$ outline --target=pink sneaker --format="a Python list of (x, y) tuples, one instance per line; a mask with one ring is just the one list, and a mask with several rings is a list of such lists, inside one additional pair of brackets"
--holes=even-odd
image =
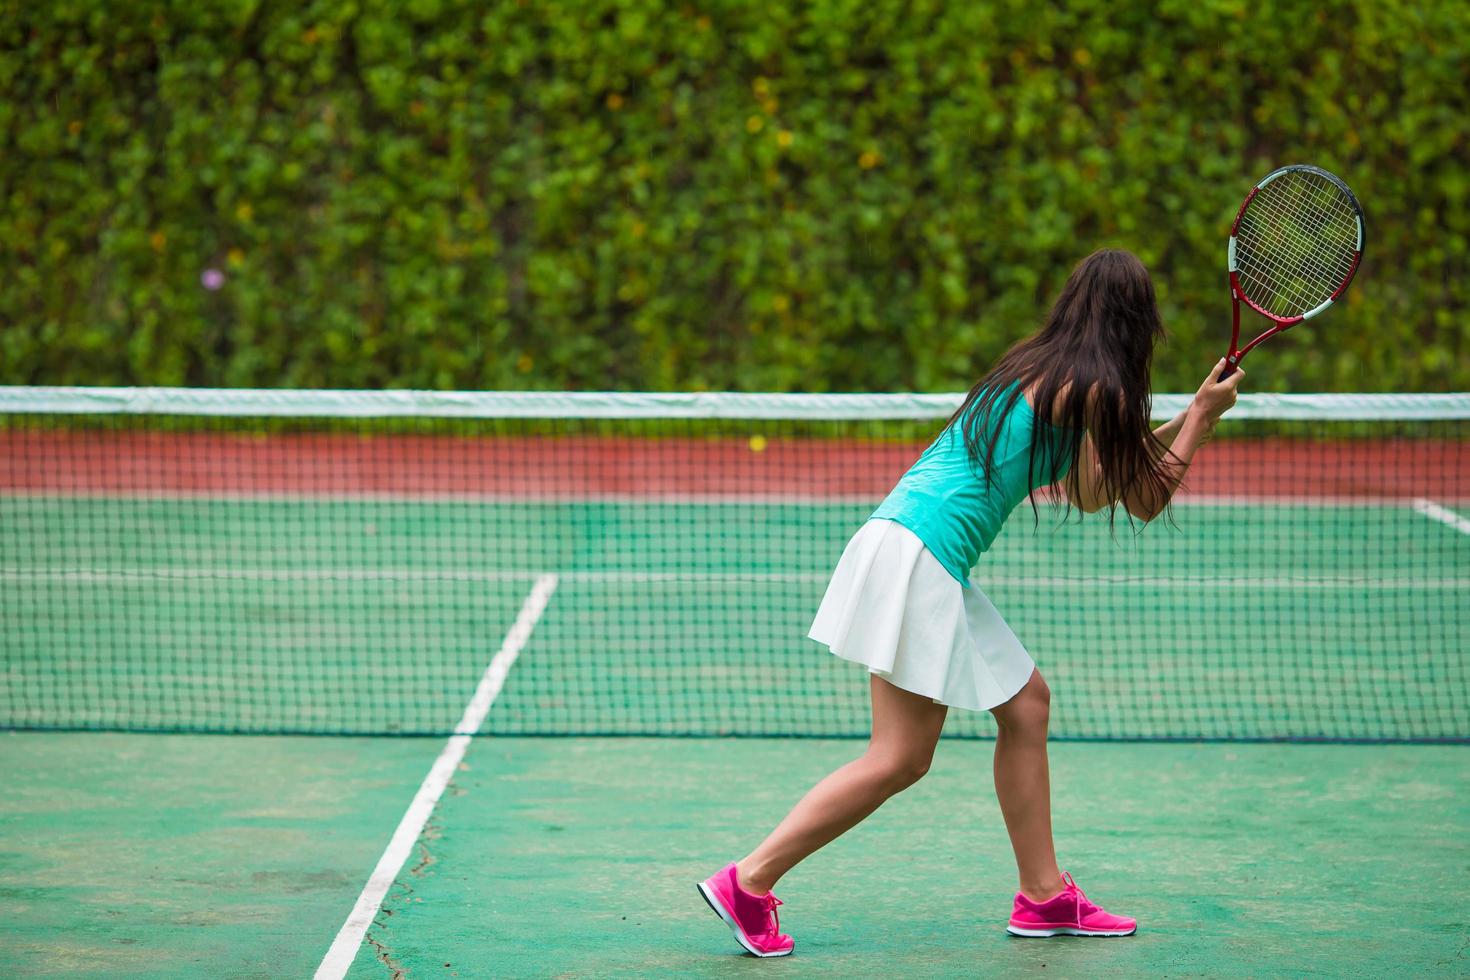
[(791, 937), (780, 933), (776, 907), (782, 904), (771, 892), (759, 897), (738, 886), (735, 863), (732, 863), (696, 886), (710, 907), (730, 926), (737, 942), (745, 949), (759, 958), (789, 955), (793, 951), (794, 943)]
[(1036, 903), (1018, 893), (1015, 898), (1013, 912), (1006, 930), (1012, 935), (1026, 937), (1049, 937), (1061, 935), (1104, 937), (1133, 935), (1137, 928), (1136, 919), (1108, 913), (1087, 899), (1070, 875), (1064, 871), (1062, 878), (1067, 886), (1060, 894), (1043, 903)]

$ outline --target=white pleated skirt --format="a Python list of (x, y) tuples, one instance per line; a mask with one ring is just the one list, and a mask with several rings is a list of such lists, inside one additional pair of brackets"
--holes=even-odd
[(872, 519), (862, 526), (849, 541), (833, 574), (808, 635), (840, 657), (858, 663), (898, 687), (952, 707), (985, 711), (1009, 700), (1026, 684), (1035, 668), (1033, 660), (988, 598), (973, 583), (965, 589), (939, 562), (911, 530), (892, 520)]

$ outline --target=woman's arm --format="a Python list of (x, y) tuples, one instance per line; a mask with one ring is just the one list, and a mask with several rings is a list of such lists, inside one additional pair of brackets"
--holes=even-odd
[(1132, 516), (1148, 521), (1161, 514), (1182, 481), (1196, 451), (1211, 435), (1220, 418), (1236, 401), (1241, 372), (1237, 371), (1224, 381), (1217, 380), (1226, 363), (1222, 358), (1205, 379), (1185, 412), (1160, 428), (1156, 433), (1175, 427), (1166, 442), (1169, 447), (1162, 461), (1165, 481), (1164, 488), (1141, 486), (1130, 488), (1121, 501)]
[(1153, 435), (1166, 447), (1171, 447), (1189, 414), (1189, 407), (1185, 408), (1172, 419), (1153, 430)]
[[(1160, 514), (1182, 480), (1198, 447), (1209, 438), (1219, 417), (1234, 404), (1239, 381), (1215, 381), (1223, 367), (1223, 362), (1215, 367), (1185, 411), (1153, 430), (1153, 435), (1170, 451), (1165, 455), (1166, 493), (1150, 493), (1146, 488), (1126, 493), (1122, 501), (1130, 514), (1147, 521)], [(1084, 433), (1076, 465), (1065, 484), (1069, 501), (1085, 513), (1093, 513), (1116, 502), (1104, 491), (1102, 470), (1090, 434)]]
[(1081, 439), (1076, 463), (1065, 482), (1065, 490), (1068, 500), (1083, 513), (1094, 513), (1114, 502), (1105, 492), (1103, 484), (1103, 474), (1090, 433), (1084, 432)]

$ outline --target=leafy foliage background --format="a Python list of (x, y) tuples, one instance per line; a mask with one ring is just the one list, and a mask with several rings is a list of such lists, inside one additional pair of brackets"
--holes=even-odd
[[(1033, 327), (1074, 262), (1101, 244), (1130, 247), (1153, 269), (1174, 340), (1156, 359), (1156, 390), (1191, 390), (1228, 341), (1229, 305), (1223, 281), (1225, 231), (1246, 188), (1280, 163), (1311, 161), (1344, 175), (1366, 205), (1369, 240), (1363, 267), (1344, 307), (1264, 349), (1248, 363), (1256, 390), (1470, 389), (1469, 4), (1391, 0), (969, 2), (833, 0), (770, 4), (644, 0), (296, 0), (6, 0), (0, 4), (0, 251), (0, 382), (378, 387), (816, 390), (950, 390), (966, 386), (1005, 347)], [(200, 284), (207, 269), (225, 274), (217, 291)]]

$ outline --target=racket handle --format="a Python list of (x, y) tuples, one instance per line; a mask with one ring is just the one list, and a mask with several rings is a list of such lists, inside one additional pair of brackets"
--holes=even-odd
[(1236, 370), (1240, 359), (1238, 355), (1230, 355), (1226, 360), (1226, 366), (1217, 378), (1217, 381), (1223, 381), (1229, 378)]

